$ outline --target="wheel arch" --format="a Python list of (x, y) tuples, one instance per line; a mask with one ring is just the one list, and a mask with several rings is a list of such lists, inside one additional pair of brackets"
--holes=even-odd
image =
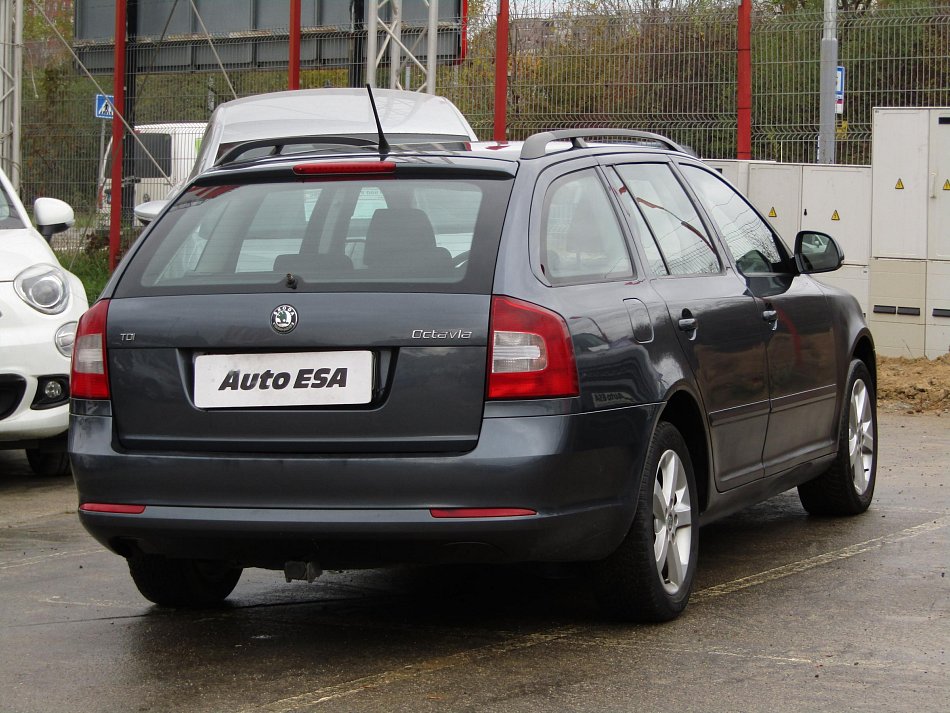
[(852, 359), (858, 359), (864, 363), (871, 375), (875, 391), (877, 384), (876, 357), (874, 345), (869, 334), (863, 333), (858, 338), (852, 350)]
[(693, 395), (687, 391), (681, 390), (672, 394), (668, 399), (659, 417), (658, 421), (665, 421), (676, 427), (685, 441), (692, 461), (699, 499), (698, 508), (699, 512), (705, 511), (709, 503), (710, 484), (712, 479), (710, 454), (706, 426), (701, 407)]

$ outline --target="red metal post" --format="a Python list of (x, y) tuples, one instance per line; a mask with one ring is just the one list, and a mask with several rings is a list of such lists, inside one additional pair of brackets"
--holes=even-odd
[(301, 21), (301, 0), (290, 0), (289, 38), (288, 84), (288, 89), (294, 90), (299, 89), (300, 65)]
[(751, 160), (752, 156), (751, 127), (752, 123), (752, 77), (751, 54), (751, 0), (741, 0), (738, 11), (737, 60), (737, 159)]
[(508, 86), (508, 57), (509, 35), (509, 9), (508, 0), (499, 0), (499, 9), (496, 30), (496, 54), (494, 112), (494, 126), (493, 139), (497, 142), (503, 142), (507, 140), (507, 130), (506, 121)]
[(123, 144), (124, 125), (121, 117), (125, 110), (125, 75), (127, 14), (126, 0), (116, 0), (115, 9), (115, 36), (114, 59), (112, 145), (109, 251), (109, 263), (110, 271), (116, 268), (121, 239)]

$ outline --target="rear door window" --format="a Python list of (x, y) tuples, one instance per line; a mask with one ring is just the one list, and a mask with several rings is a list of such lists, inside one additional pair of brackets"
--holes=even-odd
[(116, 294), (184, 294), (194, 292), (248, 292), (272, 290), (291, 274), (301, 289), (359, 291), (489, 291), (500, 232), (511, 187), (510, 178), (471, 178), (471, 173), (460, 179), (379, 179), (257, 182), (244, 184), (191, 186), (148, 232)]
[[(671, 275), (684, 275), (717, 273), (721, 272), (721, 264), (712, 241), (687, 194), (668, 165), (643, 163), (618, 165), (616, 169), (650, 227), (665, 266)], [(652, 249), (647, 249), (648, 256)]]
[[(163, 178), (172, 175), (172, 136), (167, 133), (142, 133), (136, 132), (133, 141), (133, 175), (139, 179)], [(107, 153), (102, 175), (104, 179), (111, 180), (112, 164), (112, 153), (110, 149)]]

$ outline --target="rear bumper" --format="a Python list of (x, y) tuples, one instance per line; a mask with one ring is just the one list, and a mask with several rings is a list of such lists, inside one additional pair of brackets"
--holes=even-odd
[[(342, 568), (395, 562), (578, 561), (603, 558), (621, 542), (633, 514), (634, 492), (657, 410), (651, 405), (584, 414), (485, 419), (476, 449), (459, 455), (289, 456), (120, 452), (114, 445), (111, 416), (72, 415), (69, 450), (81, 502), (145, 505), (142, 514), (79, 513), (84, 527), (104, 545), (123, 555), (138, 551), (174, 556), (225, 559), (247, 566), (282, 567), (286, 560), (315, 560), (325, 568)], [(536, 515), (476, 518), (435, 518), (430, 508), (529, 508)]]

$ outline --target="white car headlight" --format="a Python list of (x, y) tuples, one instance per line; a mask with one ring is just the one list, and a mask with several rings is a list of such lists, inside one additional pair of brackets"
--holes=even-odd
[(69, 296), (69, 291), (66, 276), (60, 268), (45, 264), (38, 264), (30, 267), (20, 273), (14, 280), (15, 291), (24, 302), (36, 310), (45, 314), (57, 314), (63, 312), (67, 307)]

